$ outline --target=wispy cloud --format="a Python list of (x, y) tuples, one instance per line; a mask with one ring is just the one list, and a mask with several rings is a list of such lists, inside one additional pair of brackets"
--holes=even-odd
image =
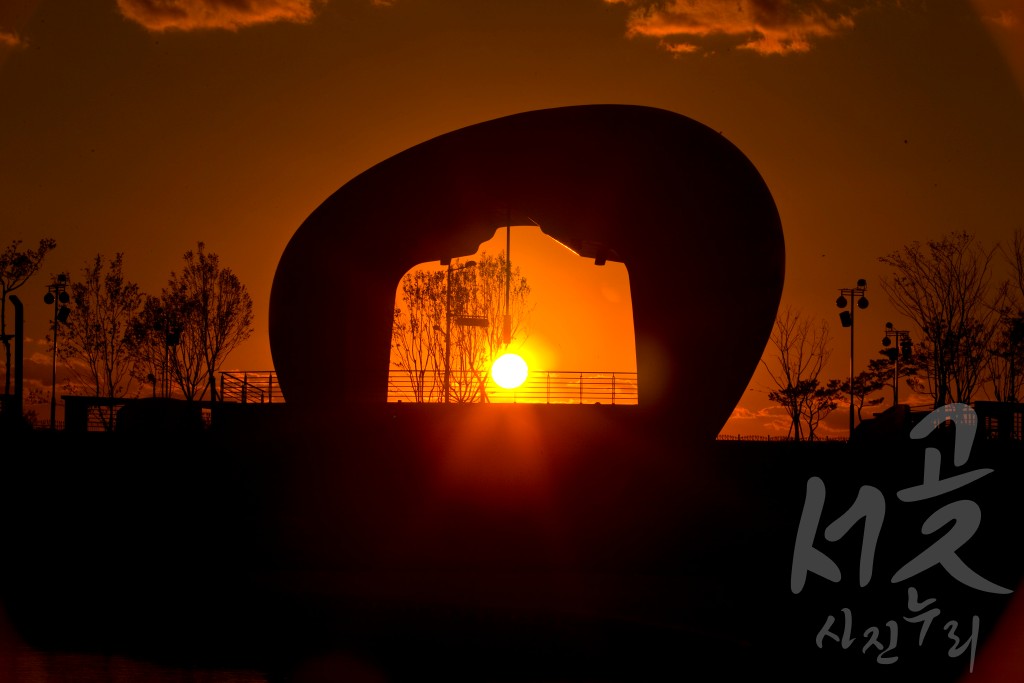
[(214, 29), (236, 30), (253, 25), (277, 22), (306, 23), (315, 17), (315, 6), (326, 0), (117, 0), (118, 8), (123, 16), (151, 31)]
[(26, 46), (26, 41), (14, 33), (0, 29), (0, 47), (13, 48), (18, 48)]
[(780, 406), (772, 405), (755, 410), (742, 406), (736, 406), (720, 432), (723, 436), (748, 435), (769, 435), (775, 437), (781, 437), (786, 435), (790, 427), (790, 418)]
[(773, 408), (765, 408), (754, 410), (741, 406), (737, 406), (733, 411), (729, 419), (732, 420), (744, 420), (761, 419), (769, 417)]
[(724, 40), (731, 46), (765, 55), (775, 55), (808, 52), (815, 41), (836, 36), (854, 27), (854, 17), (858, 11), (858, 2), (837, 3), (829, 0), (604, 0), (609, 3), (629, 6), (628, 34), (632, 36), (647, 36), (657, 39), (663, 48), (674, 53), (712, 52), (711, 44)]

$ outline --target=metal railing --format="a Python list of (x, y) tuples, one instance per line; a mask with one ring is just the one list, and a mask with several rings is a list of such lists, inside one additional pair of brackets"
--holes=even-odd
[(225, 402), (246, 403), (283, 403), (285, 399), (280, 387), (275, 371), (240, 371), (236, 372), (221, 372), (220, 389), (220, 400)]
[(751, 435), (737, 434), (719, 434), (716, 438), (717, 441), (738, 441), (755, 442), (792, 442), (807, 443), (830, 442), (839, 442), (843, 443), (848, 442), (848, 436), (822, 435), (817, 435), (812, 439), (804, 437), (798, 441), (793, 436), (781, 435), (749, 434)]
[[(613, 371), (531, 371), (526, 381), (517, 389), (505, 389), (497, 385), (486, 372), (460, 371), (451, 373), (451, 403), (517, 403), (638, 405), (637, 373)], [(392, 369), (389, 374), (388, 402), (444, 403), (444, 372), (411, 372)]]

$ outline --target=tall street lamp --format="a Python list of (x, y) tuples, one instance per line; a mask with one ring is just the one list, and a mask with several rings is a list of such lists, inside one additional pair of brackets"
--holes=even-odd
[[(900, 359), (907, 361), (911, 361), (912, 345), (908, 330), (896, 330), (891, 322), (887, 322), (885, 326), (885, 336), (882, 340), (883, 346), (887, 347), (884, 352), (890, 359), (895, 362), (895, 367), (893, 383), (894, 407), (898, 405), (898, 386)], [(889, 348), (894, 338), (899, 349), (893, 348)]]
[(864, 295), (866, 291), (866, 279), (859, 279), (855, 288), (843, 288), (839, 289), (840, 294), (836, 301), (837, 308), (844, 309), (840, 314), (841, 326), (850, 328), (850, 386), (849, 434), (852, 439), (855, 424), (854, 411), (854, 298), (857, 298), (856, 307), (865, 310), (868, 306), (868, 301)]
[(449, 260), (447, 265), (446, 278), (446, 297), (445, 316), (446, 320), (445, 335), (445, 364), (444, 387), (444, 403), (450, 403), (450, 391), (451, 385), (450, 381), (451, 373), (450, 361), (451, 343), (451, 324), (452, 320), (451, 305), (451, 274), (454, 272), (476, 266), (476, 262), (471, 260), (464, 263), (454, 268)]
[(506, 237), (506, 255), (505, 291), (505, 295), (504, 302), (505, 306), (503, 320), (502, 337), (503, 345), (507, 348), (511, 341), (511, 330), (512, 326), (511, 322), (510, 299), (511, 265), (511, 222), (509, 217), (507, 226)]
[[(163, 398), (169, 397), (171, 382), (168, 370), (169, 364), (169, 348), (179, 344), (181, 333), (180, 326), (172, 323), (170, 314), (161, 307), (156, 309), (153, 327), (156, 332), (163, 334), (164, 342), (164, 352), (161, 382), (161, 394)], [(155, 392), (155, 380), (154, 382), (154, 394)]]
[(55, 277), (54, 282), (47, 286), (47, 292), (44, 296), (44, 302), (48, 305), (52, 304), (54, 308), (53, 321), (53, 347), (50, 408), (50, 430), (56, 429), (55, 417), (56, 413), (56, 369), (58, 328), (60, 324), (65, 324), (70, 313), (68, 305), (70, 298), (66, 290), (68, 285), (68, 279), (66, 273), (60, 273)]

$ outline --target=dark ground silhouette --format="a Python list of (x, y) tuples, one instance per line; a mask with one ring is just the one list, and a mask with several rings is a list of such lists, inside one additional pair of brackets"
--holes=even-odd
[[(485, 406), (484, 432), (502, 436), (505, 422), (530, 413), (543, 459), (541, 470), (513, 470), (523, 442), (506, 433), (481, 452), (491, 465), (451, 479), (451, 461), (460, 454), (454, 432), (479, 421), (480, 407), (389, 406), (364, 425), (377, 439), (361, 444), (319, 428), (319, 419), (274, 421), (186, 438), (31, 432), (2, 452), (3, 602), (12, 625), (30, 645), (45, 651), (112, 653), (199, 671), (218, 667), (263, 670), (271, 680), (286, 681), (309, 661), (330, 661), (332, 653), (367, 663), (393, 680), (588, 681), (684, 680), (698, 672), (724, 681), (783, 676), (785, 680), (956, 680), (970, 656), (951, 657), (944, 623), (953, 618), (967, 629), (976, 614), (982, 642), (1009, 599), (965, 587), (937, 566), (898, 586), (888, 583), (895, 571), (935, 540), (919, 530), (925, 517), (957, 496), (910, 504), (897, 501), (896, 491), (921, 482), (923, 442), (877, 445), (718, 442), (666, 448), (644, 437), (642, 412), (606, 421), (608, 406), (556, 411), (520, 406)], [(982, 525), (958, 554), (973, 570), (995, 583), (1015, 589), (1023, 566), (1017, 537), (1019, 454), (992, 444), (978, 443), (967, 465), (995, 471), (958, 492), (982, 507)], [(809, 476), (820, 476), (828, 490), (816, 546), (842, 568), (839, 585), (811, 574), (799, 595), (789, 590), (794, 541)], [(836, 543), (822, 538), (825, 526), (849, 508), (862, 485), (876, 486), (888, 502), (870, 584), (857, 586), (861, 524)], [(878, 664), (876, 649), (863, 653), (865, 628), (877, 626), (887, 647), (889, 619), (899, 624), (896, 663)], [(907, 585), (940, 610), (922, 646), (908, 606)], [(852, 611), (855, 644), (847, 649), (826, 637), (820, 650), (814, 640), (830, 614), (838, 620), (831, 632), (842, 636), (844, 606)], [(509, 480), (491, 477), (491, 469), (504, 467)]]

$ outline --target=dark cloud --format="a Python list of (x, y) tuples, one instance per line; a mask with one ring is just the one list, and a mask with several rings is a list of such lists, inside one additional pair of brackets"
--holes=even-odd
[(740, 48), (766, 55), (808, 52), (814, 41), (833, 37), (853, 28), (858, 6), (856, 2), (839, 3), (827, 0), (604, 0), (609, 3), (625, 5), (630, 8), (627, 33), (656, 38), (665, 49), (677, 53), (703, 51), (711, 39), (726, 39)]
[(151, 31), (213, 29), (235, 30), (252, 25), (275, 22), (290, 22), (303, 23), (312, 20), (315, 15), (315, 6), (325, 0), (117, 0), (117, 4), (123, 16)]

